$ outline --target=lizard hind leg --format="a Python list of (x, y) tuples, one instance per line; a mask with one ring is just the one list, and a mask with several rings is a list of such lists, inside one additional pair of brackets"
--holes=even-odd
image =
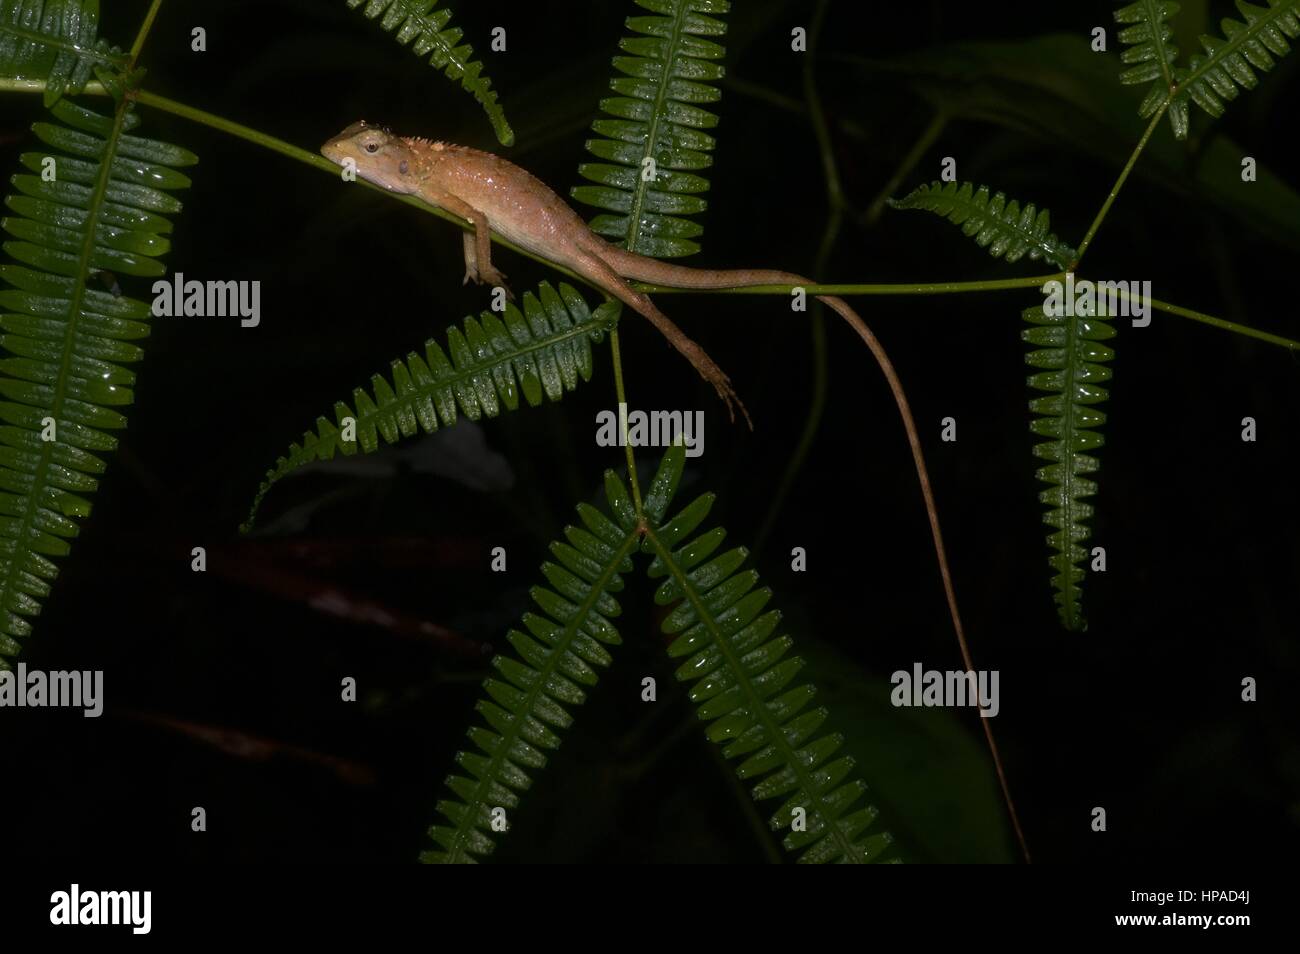
[(753, 430), (753, 422), (745, 406), (732, 386), (729, 378), (703, 348), (686, 334), (653, 303), (649, 297), (633, 290), (620, 275), (596, 255), (584, 252), (574, 264), (575, 270), (595, 281), (599, 287), (628, 305), (651, 322), (714, 389), (727, 408), (730, 420), (735, 421), (735, 408), (738, 406), (750, 429)]

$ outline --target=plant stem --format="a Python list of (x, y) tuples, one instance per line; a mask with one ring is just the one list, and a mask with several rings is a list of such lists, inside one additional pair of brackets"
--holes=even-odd
[(1148, 126), (1118, 177), (1102, 207), (1095, 218), (1079, 247), (1072, 265), (1069, 271), (1075, 271), (1108, 214), (1113, 204), (1135, 166), (1138, 159), (1170, 105), (1170, 100), (1166, 100), (1153, 116)]
[[(626, 398), (621, 357), (620, 341), (617, 326), (610, 330), (610, 343), (617, 401), (620, 406), (625, 406), (627, 402)], [(642, 499), (638, 481), (634, 451), (624, 427), (622, 435), (627, 461), (629, 480), (635, 508), (639, 518), (644, 517)]]
[[(803, 287), (808, 294), (851, 296), (896, 296), (976, 293), (1039, 287), (1051, 280), (1062, 280), (1064, 273), (987, 281), (889, 284), (811, 284)], [(322, 157), (247, 126), (147, 91), (138, 91), (132, 94), (136, 101), (240, 138), (333, 175), (338, 175), (338, 167)], [(1168, 303), (1152, 300), (1152, 306), (1162, 311), (1294, 350), (1300, 349), (1300, 343), (1288, 338)], [(1155, 115), (1080, 247), (1076, 266), (1096, 233), (1168, 104)], [(640, 291), (658, 294), (678, 293), (788, 295), (793, 285), (769, 285), (719, 289), (685, 289), (641, 283), (632, 283)], [(398, 196), (359, 180), (364, 185), (467, 229), (468, 223), (413, 196)], [(587, 283), (583, 278), (570, 270), (515, 245), (493, 234), (493, 240), (517, 253), (549, 266), (576, 281)], [(0, 78), (0, 92), (40, 93), (46, 84), (39, 80)], [(100, 83), (88, 82), (83, 92), (93, 95), (108, 95)]]
[(1234, 322), (1190, 309), (1160, 301), (1151, 298), (1150, 303), (1152, 307), (1170, 314), (1187, 318), (1215, 327), (1286, 348), (1293, 352), (1300, 351), (1300, 342)]
[[(340, 168), (325, 158), (245, 125), (142, 89), (131, 95), (136, 101), (247, 141), (293, 160), (337, 176)], [(803, 286), (809, 294), (860, 295), (918, 295), (981, 292), (1037, 287), (1062, 275), (1049, 275), (992, 281), (888, 284), (820, 284)], [(788, 295), (793, 285), (771, 285), (721, 289), (682, 289), (643, 283), (630, 283), (638, 290), (649, 293), (762, 294)], [(359, 179), (360, 184), (469, 230), (470, 226), (463, 220), (414, 196), (394, 194)], [(517, 253), (545, 265), (581, 283), (590, 284), (583, 276), (514, 244), (494, 233), (491, 240)], [(44, 81), (0, 79), (0, 92), (42, 92), (45, 87)], [(101, 84), (90, 82), (85, 89), (86, 94), (107, 95)]]
[(134, 69), (163, 0), (152, 0), (141, 27), (137, 34), (129, 54), (129, 58), (126, 70), (128, 72)]
[[(1300, 351), (1300, 342), (1225, 319), (1151, 298), (1148, 303), (1155, 309), (1178, 316), (1188, 318), (1215, 327), (1286, 348), (1293, 352)], [(1125, 301), (1130, 301), (1133, 297), (1121, 283), (1116, 289), (1120, 297)]]

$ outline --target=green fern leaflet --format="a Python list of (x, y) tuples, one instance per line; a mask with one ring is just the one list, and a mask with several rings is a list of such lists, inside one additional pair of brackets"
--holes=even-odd
[(1028, 377), (1029, 388), (1050, 393), (1030, 401), (1030, 411), (1038, 416), (1031, 422), (1031, 433), (1048, 439), (1034, 446), (1034, 455), (1051, 462), (1037, 471), (1037, 479), (1050, 485), (1038, 498), (1049, 508), (1043, 520), (1055, 530), (1047, 538), (1053, 553), (1049, 560), (1061, 622), (1071, 631), (1086, 629), (1081, 603), (1081, 587), (1085, 574), (1082, 565), (1090, 555), (1084, 545), (1092, 535), (1087, 523), (1094, 511), (1086, 499), (1097, 494), (1097, 484), (1088, 476), (1099, 469), (1099, 461), (1090, 453), (1103, 445), (1105, 439), (1097, 430), (1105, 421), (1105, 414), (1096, 407), (1108, 397), (1102, 383), (1112, 378), (1108, 364), (1115, 354), (1104, 342), (1117, 334), (1102, 316), (1049, 315), (1042, 305), (1025, 310), (1022, 317), (1033, 326), (1022, 331), (1022, 339), (1036, 348), (1025, 357), (1028, 364), (1040, 371)]
[(697, 535), (715, 497), (706, 493), (666, 522), (664, 517), (680, 482), (686, 456), (680, 445), (667, 451), (638, 512), (622, 480), (609, 470), (604, 477), (609, 514), (584, 504), (578, 507), (583, 526), (566, 528), (566, 543), (552, 543), (553, 561), (541, 567), (548, 585), (534, 588), (531, 595), (542, 612), (525, 614), (522, 628), (507, 635), (519, 657), (497, 656), (478, 709), (490, 727), (475, 726), (468, 732), (475, 749), (456, 754), (457, 769), (445, 782), (457, 798), (439, 801), (438, 810), (449, 822), (429, 829), (440, 849), (422, 854), (424, 862), (472, 862), (494, 850), (489, 832), (502, 831), (520, 797), (572, 721), (568, 708), (585, 702), (585, 688), (596, 685), (596, 669), (612, 662), (606, 648), (622, 641), (611, 620), (622, 612), (612, 594), (619, 592), (637, 549), (654, 556), (648, 574), (663, 581), (654, 595), (658, 605), (676, 605), (662, 625), (674, 637), (668, 655), (682, 660), (676, 678), (693, 684), (690, 693), (712, 742), (723, 745), (726, 757), (741, 760), (736, 772), (752, 785), (755, 799), (784, 799), (770, 819), (773, 831), (788, 830), (783, 843), (804, 862), (867, 862), (889, 860), (894, 838), (884, 830), (866, 834), (876, 821), (876, 808), (858, 804), (867, 786), (850, 775), (854, 766), (850, 756), (833, 757), (844, 741), (840, 734), (818, 734), (829, 715), (825, 708), (806, 709), (816, 692), (810, 684), (791, 687), (803, 661), (790, 654), (792, 640), (775, 634), (781, 614), (765, 610), (771, 590), (756, 589), (757, 573), (739, 570), (749, 552), (739, 547), (714, 556), (726, 533), (721, 528)]
[(129, 59), (123, 52), (97, 36), (99, 13), (99, 0), (0, 0), (0, 76), (17, 79), (36, 79), (45, 82), (44, 99), (46, 107), (53, 105), (62, 95), (80, 93), (93, 74), (115, 93), (121, 91), (114, 77)]
[(973, 238), (980, 247), (987, 248), (992, 256), (1013, 263), (1027, 255), (1032, 260), (1044, 259), (1066, 269), (1073, 260), (1076, 252), (1050, 231), (1050, 213), (1045, 208), (1039, 213), (1032, 202), (1023, 206), (999, 192), (990, 197), (988, 186), (975, 187), (970, 181), (962, 184), (935, 182), (929, 185), (922, 185), (901, 200), (890, 200), (889, 205), (897, 209), (921, 209), (946, 217), (951, 222), (961, 226), (964, 234)]
[[(1126, 26), (1118, 33), (1118, 40), (1130, 47), (1121, 54), (1122, 62), (1130, 66), (1119, 77), (1124, 85), (1152, 84), (1138, 110), (1143, 118), (1150, 118), (1170, 95), (1175, 85), (1175, 64), (1180, 50), (1172, 43), (1173, 31), (1167, 21), (1179, 11), (1180, 5), (1170, 0), (1140, 0), (1114, 12), (1116, 23)], [(1170, 123), (1177, 138), (1184, 139), (1188, 132), (1188, 105), (1185, 97), (1177, 97), (1171, 104), (1169, 112)]]
[(550, 549), (555, 561), (541, 566), (549, 585), (534, 587), (530, 594), (542, 613), (526, 613), (522, 620), (524, 631), (511, 629), (507, 638), (519, 657), (497, 655), (491, 663), (501, 678), (491, 677), (483, 684), (487, 696), (475, 707), (491, 727), (474, 726), (467, 732), (477, 751), (460, 751), (455, 758), (461, 774), (452, 774), (445, 782), (459, 800), (441, 800), (436, 807), (452, 824), (431, 826), (429, 833), (441, 850), (424, 852), (420, 860), (433, 863), (471, 863), (494, 849), (486, 832), (500, 829), (493, 821), (505, 821), (531, 783), (529, 773), (546, 767), (546, 753), (560, 746), (558, 731), (569, 728), (573, 719), (566, 708), (584, 703), (585, 690), (597, 683), (596, 667), (605, 668), (613, 661), (606, 647), (622, 641), (611, 620), (622, 612), (613, 595), (623, 588), (622, 574), (631, 573), (638, 533), (626, 487), (612, 472), (606, 472), (605, 487), (610, 510), (623, 517), (617, 526), (606, 514), (586, 504), (578, 508), (583, 527), (566, 527), (567, 543), (553, 542)]
[(857, 804), (868, 790), (864, 782), (851, 776), (855, 761), (849, 756), (833, 757), (844, 741), (840, 733), (818, 734), (830, 713), (823, 707), (807, 709), (817, 690), (810, 684), (792, 685), (804, 661), (791, 654), (790, 636), (775, 636), (782, 614), (766, 608), (773, 592), (759, 587), (757, 570), (740, 571), (749, 551), (741, 546), (715, 555), (726, 535), (721, 527), (697, 534), (715, 499), (712, 494), (702, 495), (665, 523), (662, 518), (675, 492), (682, 468), (683, 450), (671, 449), (646, 497), (646, 515), (653, 528), (646, 530), (641, 550), (653, 555), (649, 577), (664, 580), (654, 595), (659, 606), (677, 605), (661, 624), (664, 633), (675, 637), (667, 652), (682, 661), (676, 678), (693, 684), (689, 693), (711, 741), (722, 745), (725, 757), (740, 761), (736, 774), (750, 784), (755, 800), (783, 799), (769, 819), (773, 831), (787, 831), (782, 844), (803, 863), (887, 861), (894, 838), (885, 830), (868, 834), (879, 814), (874, 806)]
[(1239, 89), (1252, 90), (1259, 84), (1254, 69), (1269, 73), (1275, 65), (1275, 57), (1283, 57), (1291, 50), (1286, 38), (1300, 37), (1300, 0), (1270, 0), (1267, 8), (1237, 0), (1236, 5), (1245, 22), (1224, 18), (1221, 24), (1225, 39), (1202, 35), (1200, 40), (1206, 55), (1195, 54), (1190, 59), (1190, 69), (1178, 71), (1179, 83), (1195, 103), (1211, 116), (1223, 116), (1226, 102), (1236, 98)]
[(331, 460), (337, 454), (373, 453), (380, 445), (380, 438), (391, 445), (422, 432), (431, 433), (455, 423), (460, 412), (472, 420), (498, 416), (503, 408), (517, 410), (521, 395), (530, 406), (539, 406), (545, 398), (555, 402), (593, 374), (591, 344), (601, 341), (618, 320), (622, 305), (610, 300), (591, 311), (577, 290), (562, 282), (557, 290), (543, 281), (536, 295), (528, 291), (523, 297), (523, 312), (510, 302), (500, 317), (489, 311), (464, 319), (464, 331), (450, 327), (446, 353), (433, 338), (425, 341), (423, 356), (413, 352), (390, 364), (389, 379), (377, 374), (371, 377), (370, 390), (354, 388), (351, 406), (341, 401), (334, 405), (334, 422), (323, 416), (265, 475), (242, 531), (251, 530), (265, 493), (285, 476), (313, 462)]
[(1300, 36), (1300, 0), (1267, 0), (1267, 7), (1239, 0), (1235, 4), (1243, 20), (1225, 18), (1220, 22), (1224, 37), (1200, 36), (1203, 53), (1192, 54), (1189, 68), (1174, 65), (1179, 51), (1171, 42), (1173, 32), (1166, 22), (1179, 11), (1179, 4), (1162, 0), (1141, 0), (1115, 11), (1116, 22), (1129, 25), (1119, 33), (1119, 39), (1130, 46), (1122, 55), (1123, 62), (1132, 65), (1119, 77), (1124, 84), (1153, 83), (1139, 109), (1143, 117), (1151, 116), (1172, 95), (1170, 118), (1176, 137), (1184, 140), (1188, 134), (1188, 99), (1214, 118), (1223, 116), (1227, 102), (1237, 98), (1240, 89), (1253, 90), (1259, 82), (1255, 71), (1271, 72), (1279, 58), (1290, 52), (1289, 40)]
[(717, 126), (717, 117), (700, 105), (718, 101), (721, 95), (715, 85), (723, 76), (724, 46), (705, 38), (724, 34), (726, 27), (717, 17), (730, 9), (726, 0), (636, 0), (638, 5), (659, 15), (627, 18), (627, 28), (637, 35), (620, 40), (620, 48), (630, 56), (614, 56), (613, 65), (620, 74), (609, 83), (617, 96), (603, 100), (599, 106), (610, 118), (597, 119), (591, 128), (601, 137), (587, 141), (586, 148), (602, 162), (579, 165), (579, 175), (598, 185), (574, 187), (572, 198), (612, 214), (597, 214), (589, 224), (594, 231), (615, 240), (631, 251), (658, 258), (683, 257), (697, 252), (702, 226), (684, 216), (702, 213), (708, 204), (698, 195), (709, 189), (708, 179), (694, 173), (711, 166), (715, 139), (703, 130)]
[(435, 10), (439, 0), (345, 0), (349, 9), (355, 9), (364, 3), (363, 15), (370, 20), (382, 16), (380, 23), (383, 30), (393, 34), (399, 44), (405, 46), (413, 40), (412, 50), (418, 57), (428, 55), (430, 64), (444, 71), (448, 79), (459, 80), (463, 88), (472, 95), (484, 110), (499, 141), (506, 146), (514, 145), (514, 135), (488, 78), (483, 73), (483, 63), (473, 60), (474, 52), (469, 44), (460, 44), (463, 35), (460, 29), (448, 26), (452, 14), (446, 9)]
[[(182, 204), (166, 191), (189, 187), (190, 179), (172, 168), (198, 161), (188, 150), (127, 134), (140, 123), (127, 103), (105, 117), (62, 98), (51, 111), (64, 125), (37, 122), (32, 129), (49, 151), (23, 153), (19, 161), (37, 175), (17, 174), (5, 203), (13, 214), (0, 223), (13, 238), (2, 246), (11, 260), (0, 265), (0, 276), (10, 287), (0, 291), (0, 346), (0, 533), (0, 667), (21, 649), (16, 639), (27, 635), (58, 571), (53, 559), (65, 555), (92, 505), (86, 495), (94, 492), (106, 465), (100, 455), (115, 450), (117, 441), (109, 432), (123, 428), (127, 419), (116, 409), (132, 403), (135, 374), (122, 366), (140, 360), (142, 351), (134, 342), (149, 334), (150, 306), (145, 302), (96, 288), (101, 272), (154, 278), (166, 272), (158, 258), (169, 250), (170, 216), (180, 212)], [(52, 182), (43, 175), (51, 167), (58, 173)]]

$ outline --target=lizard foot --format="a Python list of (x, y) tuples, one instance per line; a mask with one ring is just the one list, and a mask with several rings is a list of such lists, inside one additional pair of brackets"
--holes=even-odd
[(726, 406), (729, 414), (729, 420), (734, 423), (735, 419), (735, 407), (738, 406), (750, 430), (754, 430), (752, 419), (745, 405), (731, 386), (728, 378), (723, 374), (720, 380), (710, 380), (718, 395)]
[(751, 431), (753, 430), (753, 422), (745, 406), (732, 386), (729, 377), (697, 343), (688, 339), (678, 331), (682, 341), (669, 339), (691, 363), (705, 380), (713, 386), (716, 392), (727, 408), (730, 421), (734, 423), (736, 405), (740, 408)]
[(504, 289), (508, 300), (515, 301), (515, 296), (507, 283), (505, 274), (493, 267), (487, 269), (482, 271), (478, 281), (494, 287), (500, 287)]

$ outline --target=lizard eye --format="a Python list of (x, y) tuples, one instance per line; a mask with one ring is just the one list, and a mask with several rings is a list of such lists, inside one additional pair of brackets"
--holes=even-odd
[(368, 153), (373, 153), (377, 152), (379, 147), (377, 143), (371, 142), (366, 144), (365, 148)]
[(408, 174), (409, 169), (409, 165), (406, 160), (402, 160), (399, 165), (399, 173), (404, 176)]

